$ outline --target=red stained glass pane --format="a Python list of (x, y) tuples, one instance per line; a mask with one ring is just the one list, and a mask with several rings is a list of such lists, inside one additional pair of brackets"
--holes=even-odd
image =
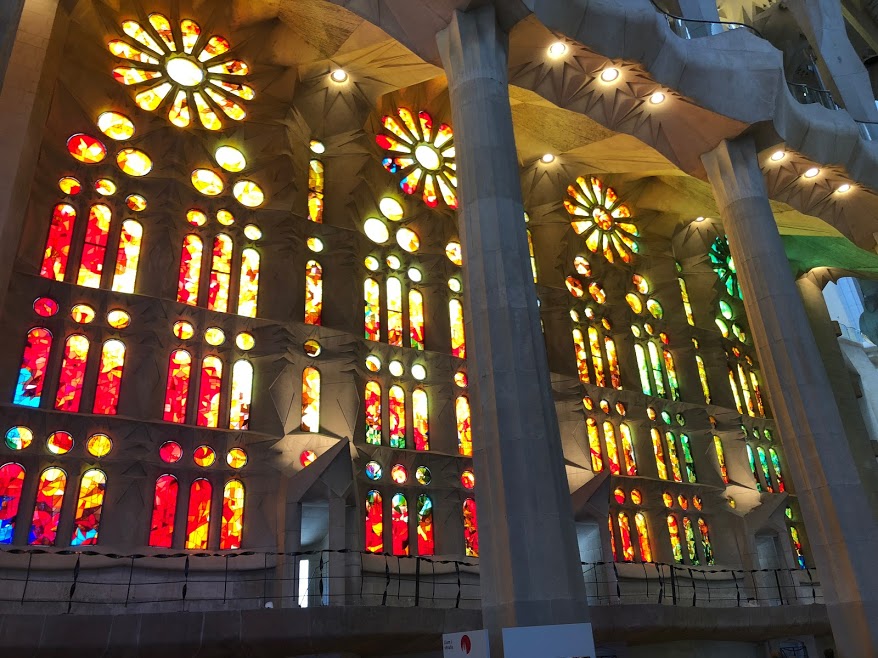
[(228, 309), (229, 289), (232, 252), (232, 240), (228, 235), (220, 234), (214, 239), (208, 295), (208, 309), (225, 313)]
[(364, 283), (364, 299), (365, 305), (364, 337), (369, 340), (380, 341), (380, 285), (373, 279), (367, 278)]
[(95, 399), (93, 411), (97, 414), (113, 415), (117, 413), (121, 383), (124, 367), (126, 347), (120, 340), (111, 339), (105, 342), (102, 350), (95, 394)]
[(231, 480), (224, 486), (223, 499), (223, 507), (220, 540), (220, 550), (235, 550), (241, 548), (243, 531), (244, 491), (244, 485), (238, 480)]
[(21, 493), (25, 477), (25, 470), (21, 465), (14, 463), (8, 463), (0, 467), (0, 544), (12, 544), (16, 519), (21, 498)]
[(197, 235), (187, 235), (184, 239), (183, 243), (178, 281), (177, 296), (177, 301), (183, 303), (191, 305), (197, 305), (199, 284), (202, 262), (203, 243)]
[(174, 476), (165, 474), (159, 477), (156, 482), (149, 540), (149, 546), (155, 547), (170, 548), (173, 540), (174, 523), (178, 496), (178, 482)]
[(57, 204), (53, 210), (52, 218), (40, 272), (40, 276), (60, 281), (64, 280), (71, 244), (74, 224), (76, 217), (76, 210), (68, 204)]
[(100, 162), (105, 158), (107, 151), (105, 146), (98, 140), (86, 134), (79, 133), (71, 136), (67, 142), (67, 148), (69, 153), (76, 159), (87, 164), (94, 164)]
[(199, 393), (199, 401), (197, 419), (197, 424), (206, 427), (218, 427), (220, 400), (220, 392), (222, 384), (222, 375), (223, 365), (221, 360), (215, 356), (206, 356), (202, 362), (201, 379)]
[(394, 555), (409, 555), (409, 517), (406, 496), (400, 493), (396, 493), (392, 499), (392, 549)]
[(42, 317), (50, 317), (55, 315), (59, 309), (58, 303), (53, 299), (46, 297), (40, 297), (34, 301), (33, 307), (36, 314)]
[(191, 367), (191, 356), (186, 350), (176, 350), (170, 355), (164, 407), (163, 420), (176, 423), (186, 423), (186, 413)]
[(413, 424), (413, 436), (416, 450), (429, 450), (429, 424), (428, 401), (427, 393), (422, 388), (416, 388), (412, 394)]
[(304, 319), (305, 323), (315, 325), (321, 325), (322, 307), (322, 268), (316, 260), (309, 260), (306, 264), (305, 312)]
[(472, 557), (478, 557), (479, 553), (476, 503), (474, 499), (468, 497), (463, 504), (463, 513), (464, 531), (465, 549), (466, 555)]
[(54, 545), (56, 538), (58, 525), (60, 518), (66, 483), (66, 475), (64, 471), (56, 467), (49, 467), (41, 474), (37, 489), (36, 500), (28, 542), (31, 545)]
[(629, 520), (627, 516), (623, 511), (618, 514), (618, 523), (622, 544), (622, 555), (621, 559), (626, 562), (630, 562), (634, 560), (634, 550), (631, 539)]
[(377, 382), (369, 381), (365, 387), (365, 400), (366, 442), (373, 445), (381, 445), (382, 439), (381, 396), (381, 387)]
[(388, 394), (389, 402), (390, 448), (405, 449), (406, 445), (406, 426), (405, 395), (404, 390), (399, 386), (395, 385), (390, 388)]
[(206, 479), (197, 479), (191, 484), (187, 521), (185, 548), (190, 549), (206, 549), (208, 541), (212, 487)]
[(78, 412), (80, 407), (82, 388), (84, 380), (89, 348), (89, 340), (81, 334), (74, 334), (67, 339), (62, 364), (55, 404), (56, 409), (69, 412)]
[(302, 413), (301, 430), (308, 432), (318, 432), (320, 421), (320, 374), (318, 370), (312, 367), (304, 368), (302, 379)]
[(47, 329), (40, 327), (34, 327), (28, 332), (13, 400), (13, 404), (31, 407), (38, 407), (40, 403), (47, 365), (52, 343), (52, 335)]
[(472, 446), (471, 423), (470, 405), (467, 397), (462, 395), (456, 399), (455, 406), (458, 441), (459, 454), (466, 456), (472, 456)]
[(384, 551), (383, 536), (383, 516), (382, 499), (381, 495), (378, 491), (372, 490), (367, 493), (366, 498), (366, 505), (365, 530), (366, 540), (365, 551), (373, 553), (380, 553)]
[(96, 288), (100, 287), (108, 235), (112, 218), (111, 208), (103, 204), (95, 204), (90, 208), (83, 250), (80, 260), (80, 267), (77, 278), (77, 284), (88, 287)]
[(159, 450), (160, 459), (167, 463), (176, 463), (182, 458), (182, 448), (180, 444), (174, 441), (169, 441), (164, 443), (163, 443)]
[(449, 303), (450, 322), (451, 332), (451, 347), (453, 356), (463, 359), (466, 358), (463, 309), (461, 302), (456, 299), (452, 299)]
[(97, 469), (91, 469), (83, 474), (80, 487), (73, 532), (71, 546), (93, 545), (97, 544), (103, 503), (107, 479), (105, 473)]
[(260, 255), (255, 249), (249, 248), (242, 251), (242, 256), (240, 280), (238, 305), (237, 314), (247, 317), (256, 317), (258, 295), (260, 264)]
[(433, 555), (435, 551), (434, 533), (433, 524), (433, 511), (432, 502), (429, 496), (422, 494), (418, 496), (418, 555), (424, 556)]

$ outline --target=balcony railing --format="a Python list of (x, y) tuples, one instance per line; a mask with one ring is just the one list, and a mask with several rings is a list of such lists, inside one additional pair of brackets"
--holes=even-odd
[(835, 110), (840, 109), (834, 100), (830, 91), (825, 89), (817, 88), (800, 83), (795, 83), (787, 82), (789, 89), (794, 98), (800, 103), (805, 104), (812, 104), (817, 103), (828, 109)]
[(763, 38), (760, 32), (755, 28), (744, 23), (729, 21), (711, 21), (700, 19), (688, 19), (669, 12), (658, 4), (655, 0), (650, 0), (658, 12), (664, 15), (673, 32), (684, 39), (691, 39), (711, 36), (735, 29), (744, 29), (749, 31), (759, 38)]

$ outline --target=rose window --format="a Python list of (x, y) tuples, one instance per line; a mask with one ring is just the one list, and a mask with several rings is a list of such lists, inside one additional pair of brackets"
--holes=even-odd
[(639, 249), (635, 239), (639, 234), (634, 224), (623, 221), (631, 217), (630, 209), (620, 202), (614, 190), (604, 186), (596, 177), (578, 177), (575, 183), (568, 186), (567, 191), (570, 198), (564, 200), (564, 207), (573, 218), (572, 225), (576, 233), (584, 236), (587, 248), (592, 252), (602, 254), (608, 262), (614, 262), (617, 254), (624, 263), (631, 263)]

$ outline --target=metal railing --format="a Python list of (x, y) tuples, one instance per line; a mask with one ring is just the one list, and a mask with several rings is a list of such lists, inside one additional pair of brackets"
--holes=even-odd
[(746, 29), (759, 38), (763, 38), (762, 34), (754, 27), (744, 23), (729, 21), (712, 21), (701, 19), (691, 19), (676, 15), (663, 8), (654, 0), (650, 0), (657, 11), (665, 16), (672, 31), (679, 36), (687, 40), (720, 34), (727, 31), (738, 29)]
[(794, 98), (801, 104), (812, 104), (817, 103), (828, 109), (835, 110), (841, 109), (834, 101), (830, 90), (812, 87), (802, 83), (794, 83), (788, 82), (787, 84), (790, 91)]
[[(347, 605), (478, 609), (480, 602), (478, 563), (469, 561), (397, 556), (351, 551), (196, 553), (175, 553), (152, 555), (122, 555), (83, 551), (30, 548), (0, 550), (0, 613), (104, 613), (190, 611)], [(740, 570), (651, 563), (582, 562), (582, 571), (590, 605), (647, 604), (714, 608), (816, 604), (823, 603), (822, 591), (812, 571), (793, 569)]]

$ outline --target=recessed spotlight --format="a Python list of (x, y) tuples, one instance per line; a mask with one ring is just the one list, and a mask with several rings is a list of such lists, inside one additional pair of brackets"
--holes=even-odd
[(610, 67), (602, 71), (600, 75), (601, 80), (605, 82), (612, 82), (619, 78), (620, 73), (617, 68)]
[(564, 43), (559, 41), (554, 43), (550, 45), (547, 52), (550, 58), (557, 59), (563, 56), (567, 53), (568, 49), (567, 45)]
[(552, 163), (556, 159), (554, 155), (550, 153), (545, 153), (540, 159), (544, 164), (548, 164)]
[(837, 188), (836, 191), (838, 193), (844, 194), (852, 189), (852, 186), (850, 184), (844, 183)]
[(663, 102), (666, 98), (665, 93), (657, 91), (651, 95), (649, 99), (650, 103), (655, 104), (659, 104)]
[(323, 154), (325, 151), (325, 145), (320, 141), (313, 138), (310, 142), (309, 147), (312, 152), (316, 154)]
[(820, 173), (820, 169), (816, 167), (812, 167), (807, 170), (803, 175), (803, 177), (808, 179), (816, 177)]
[(348, 74), (342, 69), (336, 69), (331, 72), (330, 77), (333, 81), (337, 83), (341, 83), (345, 82), (348, 78)]
[(778, 150), (771, 155), (770, 158), (772, 161), (777, 162), (781, 160), (786, 156), (785, 151), (781, 150)]
[(703, 222), (705, 219), (705, 217), (701, 216), (699, 216), (695, 218), (696, 223), (697, 222)]

